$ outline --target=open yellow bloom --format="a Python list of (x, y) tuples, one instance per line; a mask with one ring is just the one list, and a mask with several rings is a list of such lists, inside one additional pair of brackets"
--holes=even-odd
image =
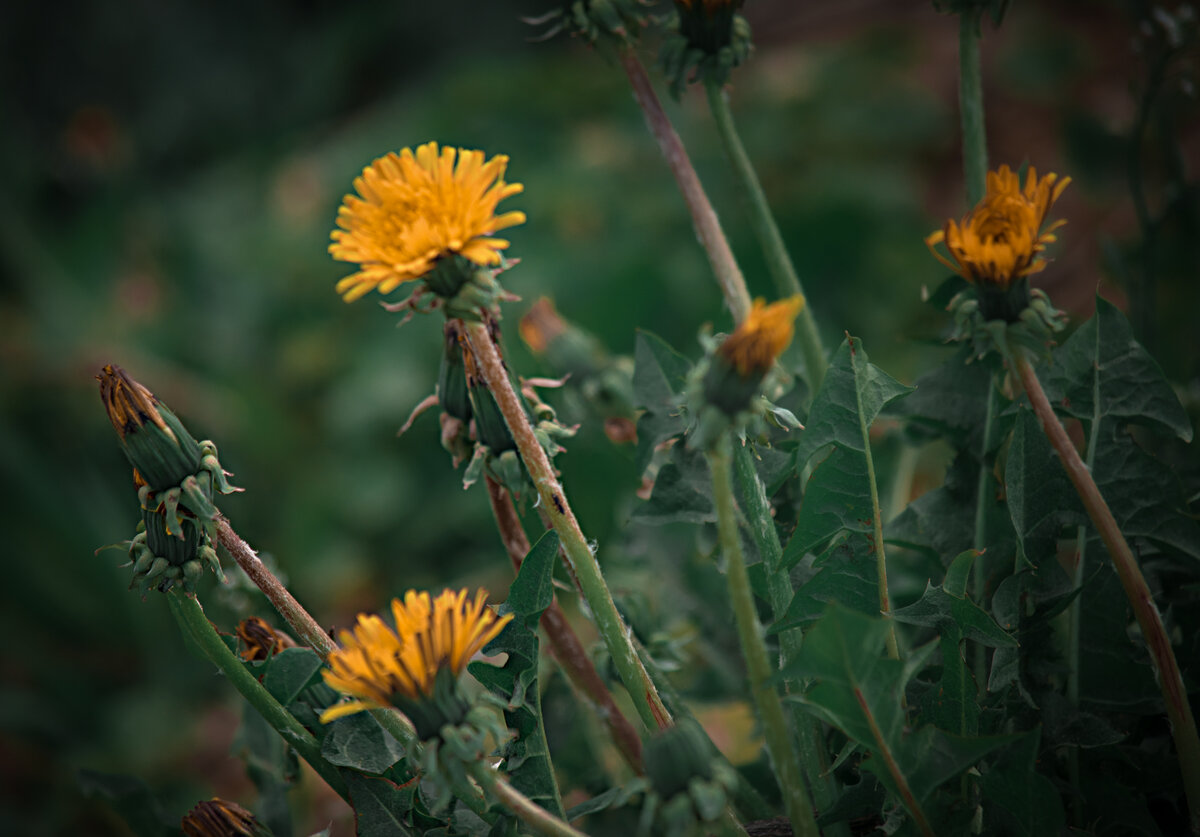
[[(1049, 209), (1070, 182), (1070, 178), (1060, 179), (1052, 172), (1039, 179), (1033, 166), (1028, 171), (1024, 190), (1020, 185), (1018, 175), (1006, 166), (988, 174), (986, 196), (958, 223), (949, 219), (944, 227), (926, 238), (926, 243), (937, 259), (970, 282), (1004, 291), (1015, 281), (1044, 269), (1046, 261), (1038, 256), (1056, 237), (1053, 232), (1067, 221), (1059, 220), (1043, 229)], [(934, 246), (945, 243), (953, 262), (946, 258)]]
[(359, 264), (359, 271), (340, 280), (335, 288), (349, 303), (374, 290), (387, 294), (405, 282), (418, 280), (430, 272), (440, 258), (460, 255), (479, 265), (498, 265), (501, 251), (509, 246), (508, 240), (491, 237), (494, 232), (525, 222), (524, 212), (512, 211), (497, 215), (496, 206), (502, 199), (522, 191), (523, 185), (502, 180), (509, 158), (500, 154), (485, 162), (483, 151), (439, 147), (431, 141), (413, 151), (407, 148), (376, 160), (353, 182), (357, 195), (348, 194), (338, 212), (338, 228), (332, 232), (329, 251), (336, 259)]
[(360, 614), (355, 630), (340, 632), (340, 647), (331, 654), (323, 677), (329, 686), (356, 699), (329, 707), (320, 715), (323, 723), (366, 709), (401, 705), (406, 701), (418, 701), (432, 696), (438, 672), (445, 669), (457, 676), (462, 673), (472, 656), (500, 633), (513, 615), (498, 616), (485, 606), (486, 592), (480, 588), (473, 601), (467, 599), (468, 591), (464, 589), (457, 592), (446, 590), (433, 600), (426, 592), (408, 591), (403, 602), (397, 598), (392, 600), (393, 630), (377, 615)]
[(725, 340), (717, 349), (717, 353), (732, 365), (743, 378), (761, 378), (771, 369), (777, 359), (792, 341), (794, 334), (794, 320), (805, 304), (804, 296), (798, 294), (767, 306), (762, 298), (756, 299), (745, 319)]

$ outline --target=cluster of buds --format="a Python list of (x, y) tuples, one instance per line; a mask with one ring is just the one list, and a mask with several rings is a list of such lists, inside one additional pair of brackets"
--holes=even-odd
[(794, 321), (804, 304), (804, 297), (798, 295), (768, 305), (758, 298), (745, 319), (734, 332), (723, 339), (701, 337), (706, 346), (706, 356), (693, 369), (689, 377), (687, 403), (694, 420), (689, 435), (689, 446), (705, 450), (731, 430), (743, 436), (747, 431), (758, 433), (765, 430), (764, 420), (784, 430), (801, 428), (800, 423), (791, 412), (771, 402), (763, 391), (775, 391), (776, 361), (794, 337)]
[(670, 91), (677, 99), (688, 83), (696, 81), (712, 82), (721, 86), (727, 81), (733, 69), (746, 61), (752, 48), (750, 25), (738, 11), (743, 0), (675, 0), (675, 12), (668, 22), (667, 31), (661, 47), (659, 60), (670, 83)]
[(179, 582), (190, 592), (207, 566), (223, 577), (213, 542), (218, 511), (213, 502), (214, 492), (225, 494), (240, 490), (231, 486), (218, 460), (216, 446), (210, 441), (197, 441), (171, 411), (158, 401), (147, 388), (130, 378), (121, 368), (107, 364), (98, 376), (101, 397), (123, 449), (134, 469), (133, 476), (142, 510), (142, 526), (128, 546), (134, 572), (131, 587), (138, 586), (144, 593), (153, 587), (164, 592)]
[(648, 795), (642, 821), (655, 823), (654, 833), (677, 835), (704, 833), (704, 826), (711, 827), (724, 814), (737, 781), (737, 774), (715, 751), (709, 739), (698, 723), (686, 717), (675, 725), (660, 732), (645, 745), (644, 764), (653, 792)]

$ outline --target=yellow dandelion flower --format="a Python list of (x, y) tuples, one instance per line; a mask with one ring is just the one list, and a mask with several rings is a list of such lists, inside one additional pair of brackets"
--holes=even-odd
[(325, 682), (334, 689), (355, 699), (328, 708), (320, 715), (323, 723), (369, 708), (401, 706), (431, 698), (439, 672), (448, 671), (456, 677), (462, 673), (472, 656), (498, 635), (513, 615), (498, 616), (485, 606), (486, 592), (480, 588), (473, 600), (468, 600), (468, 590), (446, 591), (433, 599), (425, 592), (408, 591), (403, 600), (392, 599), (393, 629), (377, 615), (360, 614), (354, 631), (342, 631), (339, 637), (340, 645), (329, 657), (329, 667), (323, 674)]
[(432, 141), (413, 150), (406, 148), (373, 161), (353, 183), (357, 194), (347, 194), (339, 212), (329, 251), (335, 259), (359, 264), (359, 271), (340, 280), (335, 288), (349, 303), (374, 290), (387, 295), (402, 283), (422, 279), (442, 257), (461, 256), (480, 266), (500, 263), (500, 251), (510, 246), (507, 240), (491, 237), (496, 232), (525, 222), (525, 213), (516, 210), (496, 215), (498, 202), (523, 190), (523, 185), (502, 180), (509, 158), (500, 154), (485, 162), (483, 151), (440, 147)]
[[(986, 196), (958, 223), (951, 219), (939, 230), (926, 237), (926, 243), (937, 259), (970, 282), (999, 290), (1006, 290), (1017, 280), (1043, 270), (1047, 263), (1040, 255), (1048, 244), (1057, 240), (1054, 231), (1067, 222), (1059, 219), (1043, 229), (1050, 208), (1070, 182), (1070, 178), (1059, 179), (1056, 174), (1050, 173), (1039, 179), (1034, 168), (1029, 169), (1023, 190), (1018, 175), (1005, 165), (997, 171), (988, 172)], [(934, 245), (944, 243), (953, 261), (945, 257)]]
[(755, 300), (751, 310), (741, 324), (717, 349), (717, 353), (736, 369), (743, 378), (761, 378), (771, 369), (777, 359), (792, 341), (794, 334), (794, 320), (805, 304), (804, 296), (798, 294), (768, 305), (760, 298)]

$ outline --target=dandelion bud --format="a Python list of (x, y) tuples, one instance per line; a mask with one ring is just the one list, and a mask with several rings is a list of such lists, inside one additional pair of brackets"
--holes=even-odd
[(186, 837), (271, 837), (272, 831), (258, 821), (251, 812), (232, 802), (215, 797), (211, 800), (200, 802), (183, 817), (181, 824), (181, 830)]
[(794, 334), (794, 321), (804, 304), (804, 297), (798, 295), (767, 305), (760, 299), (756, 300), (743, 323), (717, 347), (703, 381), (705, 400), (731, 417), (745, 410), (753, 398), (759, 394), (762, 382), (778, 358), (791, 342)]
[(469, 422), (472, 417), (472, 410), (469, 398), (463, 356), (463, 337), (461, 324), (453, 320), (448, 320), (444, 326), (444, 350), (439, 370), (437, 390), (439, 404), (444, 412), (462, 422)]
[(671, 93), (678, 97), (688, 82), (699, 80), (724, 85), (732, 70), (746, 60), (752, 47), (749, 23), (737, 11), (742, 5), (741, 0), (675, 0), (676, 14), (671, 20), (660, 53), (660, 63), (671, 82)]

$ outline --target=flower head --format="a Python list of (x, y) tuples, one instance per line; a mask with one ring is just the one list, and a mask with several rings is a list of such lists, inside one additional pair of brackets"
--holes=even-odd
[[(408, 591), (403, 600), (392, 599), (393, 629), (377, 615), (360, 614), (355, 629), (339, 634), (340, 647), (331, 654), (324, 678), (327, 685), (355, 699), (332, 707), (322, 712), (321, 721), (326, 722), (368, 708), (397, 706), (413, 717), (412, 707), (435, 698), (435, 686), (448, 674), (455, 678), (462, 673), (472, 656), (498, 635), (513, 615), (498, 616), (485, 606), (486, 592), (480, 588), (473, 600), (467, 600), (468, 591), (464, 589), (457, 592), (447, 590), (432, 600), (427, 592)], [(412, 717), (420, 732), (420, 718)]]
[[(1060, 179), (1052, 172), (1039, 179), (1034, 168), (1030, 167), (1023, 190), (1018, 175), (1006, 166), (988, 174), (986, 195), (959, 223), (949, 219), (943, 228), (931, 234), (925, 241), (937, 259), (971, 283), (996, 290), (1006, 290), (1016, 281), (1044, 269), (1046, 262), (1039, 254), (1056, 238), (1053, 232), (1067, 221), (1061, 220), (1045, 225), (1049, 209), (1070, 182), (1070, 178)], [(944, 242), (953, 261), (945, 257), (934, 246)]]
[(805, 304), (804, 296), (798, 294), (767, 306), (762, 298), (757, 299), (743, 322), (718, 347), (717, 354), (724, 359), (744, 378), (761, 379), (772, 367), (777, 359), (791, 342), (794, 334), (794, 320)]
[(340, 280), (335, 288), (349, 303), (375, 289), (386, 295), (405, 282), (418, 280), (430, 273), (441, 258), (458, 255), (477, 265), (494, 265), (500, 263), (500, 251), (510, 246), (507, 240), (491, 237), (494, 232), (525, 222), (524, 212), (516, 211), (495, 214), (499, 201), (522, 191), (523, 185), (502, 180), (508, 159), (502, 154), (485, 161), (483, 151), (440, 147), (431, 141), (413, 150), (406, 148), (373, 161), (354, 182), (356, 193), (345, 196), (329, 250), (335, 259), (359, 264), (359, 271)]
[(264, 620), (258, 617), (248, 617), (238, 624), (236, 632), (242, 646), (240, 654), (244, 661), (261, 661), (282, 650), (296, 646), (295, 641), (285, 633), (276, 631)]

